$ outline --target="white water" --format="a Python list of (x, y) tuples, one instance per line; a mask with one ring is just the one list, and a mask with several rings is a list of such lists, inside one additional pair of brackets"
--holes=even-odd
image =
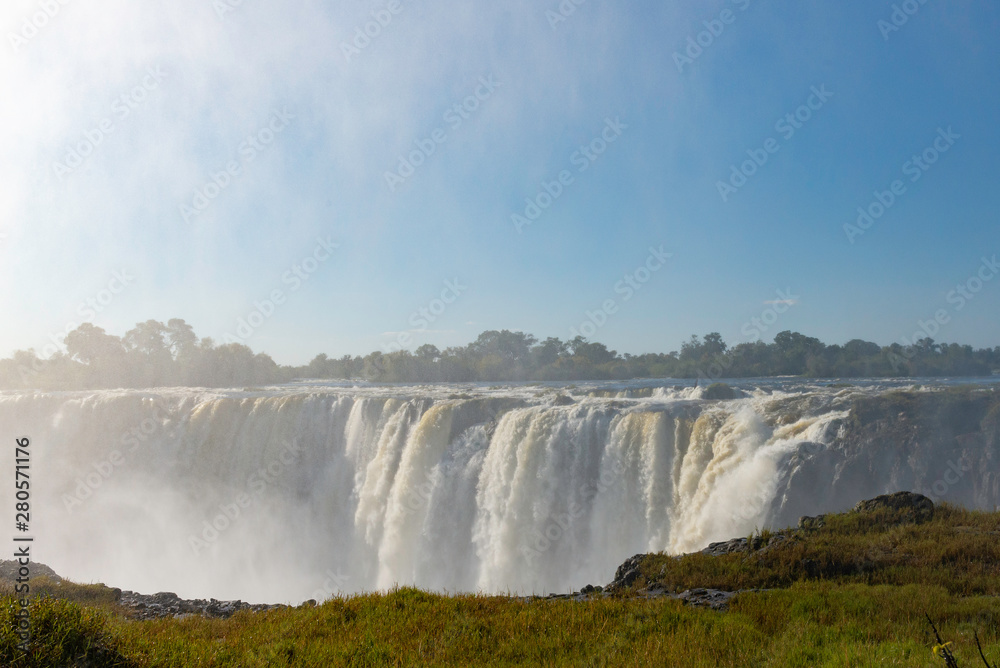
[[(576, 387), (573, 405), (553, 405), (554, 390), (538, 387), (457, 389), (453, 387), (343, 388), (302, 386), (239, 392), (188, 390), (0, 394), (0, 426), (5, 434), (31, 437), (34, 555), (66, 577), (148, 592), (170, 590), (183, 596), (297, 602), (307, 598), (410, 584), (434, 590), (545, 593), (610, 582), (617, 566), (633, 553), (663, 550), (681, 554), (764, 526), (777, 493), (778, 466), (807, 442), (814, 452), (833, 439), (844, 415), (842, 396), (812, 387), (821, 407), (780, 426), (780, 400), (792, 394), (750, 389), (745, 399), (706, 403), (692, 388), (598, 392)], [(12, 518), (11, 500), (5, 493), (0, 512)]]

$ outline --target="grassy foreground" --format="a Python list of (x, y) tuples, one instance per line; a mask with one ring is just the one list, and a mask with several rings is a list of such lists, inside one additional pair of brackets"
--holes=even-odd
[(727, 612), (690, 608), (670, 598), (646, 599), (625, 594), (586, 601), (526, 601), (498, 596), (439, 596), (412, 589), (332, 600), (319, 606), (240, 614), (223, 621), (195, 617), (134, 622), (97, 594), (77, 590), (68, 597), (87, 598), (83, 603), (41, 597), (32, 606), (36, 644), (32, 655), (19, 654), (13, 634), (13, 599), (0, 600), (0, 666), (340, 666), (478, 665), (853, 666), (945, 666), (930, 650), (936, 642), (924, 614), (929, 612), (962, 667), (984, 666), (972, 635), (977, 632), (990, 663), (1000, 663), (1000, 514), (940, 508), (927, 523), (902, 523), (884, 513), (832, 515), (817, 529), (755, 536), (758, 549), (716, 557), (650, 555), (643, 564), (644, 579), (635, 585), (637, 590), (652, 584), (671, 589), (705, 586), (732, 589), (763, 586), (770, 590), (737, 595)]

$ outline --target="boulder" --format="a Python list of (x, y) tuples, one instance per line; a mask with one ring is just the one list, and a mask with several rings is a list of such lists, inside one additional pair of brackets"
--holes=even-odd
[(728, 609), (729, 602), (740, 592), (730, 592), (713, 589), (700, 588), (696, 588), (679, 593), (676, 597), (688, 605), (695, 607), (704, 607), (719, 611), (724, 611)]
[(934, 505), (930, 498), (920, 494), (911, 492), (897, 492), (892, 494), (878, 496), (872, 499), (862, 501), (855, 505), (852, 512), (861, 513), (871, 512), (883, 509), (887, 509), (900, 514), (903, 519), (920, 523), (932, 519), (934, 512)]
[(736, 552), (746, 552), (750, 551), (750, 546), (747, 538), (737, 538), (726, 541), (712, 543), (700, 552), (712, 556), (719, 556)]
[(825, 526), (825, 514), (813, 517), (807, 516), (803, 516), (799, 518), (797, 527), (800, 530), (808, 531), (817, 529)]
[(705, 388), (701, 398), (708, 400), (731, 400), (739, 397), (739, 393), (730, 386), (724, 383), (714, 383)]
[[(19, 570), (21, 566), (17, 560), (0, 560), (0, 581), (7, 582), (14, 582), (19, 576)], [(63, 579), (49, 567), (43, 563), (31, 561), (30, 566), (30, 576), (33, 578), (44, 576), (56, 583), (60, 583)]]
[(640, 565), (647, 555), (643, 554), (637, 554), (628, 559), (620, 565), (616, 571), (613, 582), (606, 586), (604, 589), (610, 591), (618, 591), (626, 589), (632, 586), (641, 576)]

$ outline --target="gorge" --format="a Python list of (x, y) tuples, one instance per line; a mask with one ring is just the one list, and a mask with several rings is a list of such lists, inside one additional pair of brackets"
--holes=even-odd
[[(579, 384), (374, 386), (302, 382), (272, 387), (219, 390), (188, 388), (65, 392), (11, 391), (0, 394), (0, 425), (10, 438), (31, 438), (35, 557), (76, 582), (103, 581), (136, 590), (177, 592), (183, 597), (241, 598), (252, 602), (289, 602), (406, 585), (442, 592), (475, 591), (528, 594), (572, 591), (589, 582), (606, 583), (624, 559), (639, 552), (685, 553), (765, 527), (794, 526), (799, 516), (844, 510), (865, 498), (906, 489), (964, 507), (994, 510), (1000, 503), (1000, 399), (993, 385), (872, 381), (831, 384), (784, 379), (733, 382), (718, 400), (707, 388), (660, 381)], [(14, 512), (5, 494), (0, 509)]]

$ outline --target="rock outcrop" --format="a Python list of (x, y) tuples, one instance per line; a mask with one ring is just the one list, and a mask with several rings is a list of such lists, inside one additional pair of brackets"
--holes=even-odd
[[(658, 582), (647, 583), (643, 581), (642, 566), (649, 554), (636, 554), (623, 562), (616, 571), (614, 580), (602, 590), (604, 595), (627, 593), (642, 597), (668, 597), (681, 600), (690, 605), (706, 607), (717, 610), (725, 610), (733, 598), (743, 591), (758, 591), (754, 590), (724, 591), (705, 588), (695, 588), (678, 593), (670, 591)], [(799, 518), (797, 529), (756, 535), (711, 543), (699, 553), (715, 557), (738, 553), (760, 554), (793, 540), (801, 540), (803, 535), (817, 530), (825, 526), (825, 515), (812, 517), (804, 516)], [(911, 492), (898, 492), (858, 502), (852, 512), (857, 513), (868, 513), (887, 510), (896, 515), (895, 521), (902, 523), (920, 523), (932, 519), (934, 514), (934, 502), (926, 496)], [(810, 559), (805, 559), (800, 564), (807, 577), (819, 577), (829, 574), (829, 567)], [(586, 589), (569, 596), (579, 597), (586, 593)], [(684, 555), (673, 557), (678, 560)]]
[[(957, 388), (927, 392), (893, 392), (850, 400), (848, 416), (830, 426), (838, 431), (830, 445), (807, 443), (778, 463), (777, 493), (765, 523), (775, 527), (793, 526), (799, 516), (848, 511), (858, 499), (869, 499), (899, 490), (913, 490), (936, 502), (942, 501), (972, 509), (992, 510), (1000, 505), (1000, 393), (994, 390)], [(787, 415), (810, 414), (811, 407), (801, 398), (783, 399)]]
[(897, 492), (893, 494), (879, 496), (869, 500), (862, 501), (855, 505), (853, 512), (863, 513), (885, 509), (898, 513), (903, 521), (912, 521), (920, 524), (933, 518), (934, 510), (934, 504), (931, 499), (923, 495), (911, 492)]
[(614, 592), (623, 590), (632, 586), (641, 576), (640, 565), (647, 555), (643, 554), (637, 554), (628, 559), (620, 565), (616, 571), (614, 579), (605, 589)]
[[(21, 565), (15, 560), (0, 560), (0, 582), (14, 582), (18, 577), (18, 571)], [(32, 562), (30, 566), (31, 577), (36, 577), (45, 576), (55, 583), (63, 581), (51, 568), (43, 564)]]
[[(224, 601), (213, 599), (203, 599), (185, 600), (170, 592), (162, 592), (149, 595), (98, 585), (92, 585), (108, 595), (105, 600), (111, 600), (121, 607), (125, 615), (134, 619), (145, 620), (168, 617), (181, 617), (196, 615), (212, 618), (227, 619), (237, 612), (244, 611), (259, 612), (290, 607), (282, 604), (250, 604), (240, 600)], [(30, 576), (32, 580), (43, 577), (48, 579), (52, 584), (59, 585), (65, 582), (54, 570), (42, 563), (32, 562), (30, 566)], [(18, 561), (0, 561), (0, 584), (10, 589), (18, 578)], [(57, 592), (53, 596), (60, 596)]]
[(184, 617), (192, 615), (199, 615), (210, 618), (227, 619), (236, 613), (242, 611), (260, 612), (290, 607), (282, 604), (250, 604), (240, 600), (230, 601), (221, 601), (214, 599), (185, 600), (170, 592), (162, 592), (151, 595), (145, 595), (129, 591), (123, 591), (118, 603), (129, 611), (129, 616), (142, 620), (170, 617)]

